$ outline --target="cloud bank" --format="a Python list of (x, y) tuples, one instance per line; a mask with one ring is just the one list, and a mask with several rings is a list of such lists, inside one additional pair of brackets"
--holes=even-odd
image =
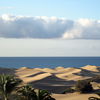
[(69, 20), (64, 18), (48, 17), (44, 16), (40, 17), (40, 16), (35, 17), (23, 16), (15, 16), (7, 15), (3, 15), (1, 16), (0, 17), (0, 38), (33, 38), (50, 39), (54, 38), (69, 39), (100, 39), (100, 20), (81, 19), (77, 20)]

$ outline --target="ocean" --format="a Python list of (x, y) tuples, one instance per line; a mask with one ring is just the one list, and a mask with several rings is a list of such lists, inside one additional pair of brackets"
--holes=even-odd
[(36, 68), (36, 67), (43, 68), (45, 67), (50, 68), (54, 68), (59, 66), (66, 67), (82, 67), (88, 65), (93, 65), (100, 66), (100, 57), (0, 57), (0, 67), (15, 68), (25, 67)]

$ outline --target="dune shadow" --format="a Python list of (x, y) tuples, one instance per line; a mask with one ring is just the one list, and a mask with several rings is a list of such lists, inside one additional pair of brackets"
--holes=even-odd
[(14, 68), (4, 68), (0, 67), (0, 74), (4, 74), (15, 75), (16, 70), (15, 72), (16, 69)]
[(81, 69), (83, 70), (79, 73), (72, 73), (75, 75), (87, 77), (91, 77), (96, 76), (96, 75), (98, 72), (89, 71), (84, 69)]
[(45, 72), (38, 72), (38, 73), (27, 76), (28, 77), (32, 77), (42, 74), (47, 73)]
[(65, 90), (70, 87), (74, 84), (75, 84), (75, 81), (71, 80), (71, 81), (64, 80), (57, 77), (53, 74), (54, 75), (49, 76), (45, 78), (34, 82), (30, 82), (31, 86), (32, 84), (34, 88), (45, 89), (51, 92), (56, 93), (61, 93)]

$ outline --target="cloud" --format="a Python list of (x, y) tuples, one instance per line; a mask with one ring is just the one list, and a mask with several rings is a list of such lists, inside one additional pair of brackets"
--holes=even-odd
[(35, 38), (50, 39), (54, 38), (71, 39), (100, 39), (100, 20), (81, 19), (77, 20), (70, 20), (63, 18), (50, 17), (42, 16), (33, 17), (25, 16), (15, 16), (7, 15), (4, 15), (0, 16), (0, 37), (3, 38)]
[(74, 21), (74, 26), (71, 30), (67, 31), (63, 34), (63, 38), (68, 39), (66, 38), (70, 39), (68, 38), (72, 39), (76, 38), (77, 39), (100, 39), (100, 21), (96, 20), (82, 19), (79, 20), (75, 22)]

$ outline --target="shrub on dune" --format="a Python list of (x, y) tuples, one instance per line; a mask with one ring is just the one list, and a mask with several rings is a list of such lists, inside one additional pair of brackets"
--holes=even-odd
[(75, 90), (70, 87), (68, 88), (64, 91), (63, 90), (62, 94), (71, 93), (75, 92)]
[(92, 85), (91, 85), (90, 81), (84, 80), (79, 80), (76, 84), (75, 88), (76, 86), (76, 91), (82, 93), (87, 93), (93, 91)]
[[(100, 100), (100, 98), (94, 97), (89, 97), (88, 100)], [(100, 96), (100, 92), (99, 92), (95, 94), (99, 95), (97, 96)], [(100, 88), (100, 87), (99, 86), (99, 88)]]
[(35, 89), (31, 87), (33, 86), (27, 85), (22, 87), (17, 90), (17, 94), (19, 95), (21, 99), (26, 100), (55, 100), (55, 99), (51, 97), (50, 93), (46, 90), (36, 89)]
[(9, 75), (3, 75), (5, 74), (1, 75), (0, 76), (0, 91), (4, 99), (4, 100), (8, 100), (9, 96), (11, 93), (16, 87), (17, 86), (21, 83), (21, 80), (18, 79), (13, 76)]
[(28, 85), (27, 85), (20, 87), (17, 91), (17, 93), (20, 98), (20, 99), (27, 100), (35, 100), (36, 96), (36, 92), (35, 94), (33, 87), (32, 89), (32, 86)]
[(52, 95), (46, 90), (36, 89), (34, 89), (31, 85), (27, 85), (19, 87), (18, 85), (22, 82), (21, 80), (16, 78), (16, 77), (10, 75), (6, 75), (2, 74), (4, 75), (0, 75), (0, 93), (2, 98), (0, 98), (0, 99), (7, 100), (56, 100), (50, 96)]
[(37, 89), (35, 90), (36, 96), (36, 100), (54, 100), (56, 99), (52, 98), (50, 93), (46, 90)]

